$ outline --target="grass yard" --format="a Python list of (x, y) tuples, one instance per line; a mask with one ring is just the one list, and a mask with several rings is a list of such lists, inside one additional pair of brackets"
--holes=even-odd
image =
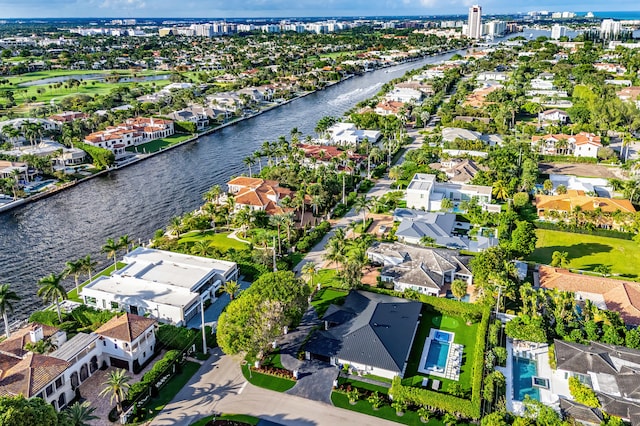
[(536, 234), (538, 238), (535, 250), (526, 260), (549, 265), (554, 251), (567, 252), (570, 261), (569, 268), (591, 271), (598, 265), (610, 265), (613, 273), (629, 279), (639, 279), (637, 264), (640, 264), (640, 245), (635, 241), (550, 230), (537, 229)]
[(249, 363), (242, 365), (242, 372), (244, 377), (253, 385), (278, 392), (284, 392), (292, 388), (296, 383), (295, 381), (283, 378), (260, 373), (253, 371), (249, 371)]
[(341, 279), (337, 275), (337, 269), (321, 269), (314, 275), (314, 284), (320, 284), (324, 287), (334, 287), (338, 288), (342, 287), (342, 283)]
[(345, 409), (384, 419), (406, 425), (417, 425), (440, 426), (445, 424), (433, 414), (428, 423), (422, 423), (416, 412), (406, 410), (403, 416), (397, 416), (395, 410), (389, 405), (384, 405), (378, 410), (374, 410), (369, 402), (365, 400), (358, 400), (354, 406), (350, 404), (346, 395), (340, 392), (332, 392), (331, 397), (334, 406)]
[[(471, 386), (474, 351), (477, 330), (479, 326), (479, 322), (468, 326), (461, 317), (448, 314), (443, 315), (438, 312), (431, 310), (428, 306), (424, 306), (421, 319), (410, 355), (405, 376), (403, 380), (403, 385), (419, 385), (424, 377), (440, 380), (441, 384), (441, 390), (446, 391), (449, 386), (454, 383), (458, 383), (468, 394), (469, 398), (471, 394)], [(435, 376), (428, 376), (418, 372), (418, 369), (425, 341), (429, 335), (431, 328), (434, 328), (455, 333), (454, 342), (460, 344), (464, 345), (463, 354), (463, 363), (461, 369), (458, 382)]]
[[(103, 270), (92, 276), (93, 280), (94, 279), (100, 276), (108, 276), (114, 271), (114, 267), (112, 263), (111, 265)], [(79, 302), (84, 302), (78, 295), (74, 285), (74, 288), (67, 293), (68, 300)], [(124, 268), (128, 264), (121, 262), (117, 262), (118, 269)], [(80, 290), (89, 283), (89, 279), (79, 285)]]
[(326, 287), (317, 292), (314, 297), (311, 303), (315, 309), (319, 317), (322, 317), (328, 308), (332, 304), (337, 304), (339, 305), (343, 303), (348, 293), (347, 291)]
[(226, 251), (232, 248), (236, 250), (248, 249), (248, 244), (242, 242), (228, 237), (229, 233), (228, 232), (222, 233), (217, 233), (214, 231), (203, 231), (205, 232), (195, 231), (182, 235), (178, 243), (194, 243), (198, 241), (208, 241), (211, 246), (217, 248), (222, 251)]
[(223, 414), (219, 416), (209, 416), (202, 419), (192, 424), (191, 426), (206, 426), (210, 421), (217, 420), (226, 420), (240, 422), (245, 423), (249, 425), (257, 425), (260, 420), (259, 418), (241, 414)]
[(174, 135), (164, 138), (157, 139), (144, 144), (133, 147), (127, 147), (126, 150), (130, 152), (147, 153), (153, 153), (167, 148), (171, 146), (182, 142), (194, 136), (190, 134), (174, 134)]
[(178, 374), (174, 375), (161, 390), (158, 395), (148, 401), (140, 412), (139, 416), (134, 420), (140, 422), (154, 418), (175, 396), (187, 383), (200, 367), (200, 364), (187, 361), (182, 367), (182, 371)]

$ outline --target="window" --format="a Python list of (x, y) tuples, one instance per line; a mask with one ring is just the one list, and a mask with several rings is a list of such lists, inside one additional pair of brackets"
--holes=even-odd
[(96, 305), (97, 299), (94, 297), (85, 296), (85, 303), (91, 305)]
[(51, 385), (47, 386), (45, 392), (47, 396), (51, 396), (54, 392), (54, 388), (53, 384), (49, 384)]
[(110, 303), (111, 309), (119, 309), (119, 305), (118, 302), (113, 302), (113, 301)]
[(106, 346), (106, 340), (103, 340), (103, 346)]
[(118, 346), (115, 342), (114, 344), (114, 348), (117, 349), (118, 349)]
[(146, 357), (146, 351), (143, 351), (143, 357)]
[(64, 378), (65, 377), (61, 376), (55, 382), (56, 389), (58, 389), (63, 386), (64, 382)]

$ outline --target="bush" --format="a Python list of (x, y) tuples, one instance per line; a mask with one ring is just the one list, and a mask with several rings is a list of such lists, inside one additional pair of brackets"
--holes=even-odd
[(466, 417), (473, 418), (480, 418), (480, 404), (475, 405), (471, 401), (450, 395), (424, 389), (406, 386), (402, 386), (400, 377), (396, 376), (393, 380), (389, 393), (396, 400), (401, 400), (413, 405), (433, 407), (452, 413), (458, 413)]
[(569, 389), (571, 394), (575, 401), (581, 404), (585, 405), (589, 407), (600, 407), (600, 403), (593, 389), (588, 386), (584, 384), (576, 377), (569, 377)]
[(29, 318), (29, 322), (33, 322), (45, 325), (54, 326), (59, 325), (58, 317), (56, 311), (52, 310), (48, 310), (44, 311), (37, 311), (32, 314)]
[(174, 125), (175, 132), (180, 133), (196, 133), (197, 129), (196, 124), (191, 122), (185, 121), (176, 121), (175, 120)]
[(579, 227), (563, 222), (554, 223), (548, 222), (536, 221), (534, 224), (536, 228), (541, 229), (552, 230), (576, 233), (580, 234), (614, 238), (629, 240), (633, 240), (635, 234), (618, 231), (599, 228), (592, 229), (588, 229), (584, 227)]
[(304, 253), (311, 249), (315, 244), (323, 238), (326, 233), (330, 230), (331, 226), (329, 222), (324, 221), (311, 230), (302, 238), (296, 243), (297, 250)]
[(82, 327), (88, 327), (94, 330), (101, 326), (115, 316), (116, 312), (104, 310), (99, 310), (86, 305), (82, 305), (72, 310), (71, 315), (74, 320), (78, 322)]
[(75, 147), (81, 149), (86, 152), (91, 159), (95, 167), (99, 169), (103, 169), (112, 165), (115, 163), (115, 155), (111, 150), (87, 144), (86, 143), (76, 142)]
[(170, 350), (165, 353), (164, 357), (155, 363), (151, 370), (144, 374), (140, 382), (133, 384), (130, 386), (127, 399), (134, 401), (141, 395), (151, 390), (152, 386), (156, 386), (158, 381), (168, 370), (171, 366), (178, 361), (181, 351), (175, 350)]
[(340, 203), (338, 203), (334, 209), (333, 212), (333, 217), (341, 217), (345, 215), (348, 211), (349, 209), (347, 205)]
[(158, 329), (156, 335), (157, 339), (165, 348), (182, 350), (195, 343), (199, 333), (197, 330), (178, 327), (168, 324), (162, 324)]

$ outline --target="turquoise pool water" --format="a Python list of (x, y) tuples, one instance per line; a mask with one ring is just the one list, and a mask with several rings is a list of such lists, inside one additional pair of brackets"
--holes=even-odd
[(46, 186), (51, 184), (55, 182), (55, 180), (46, 180), (39, 182), (29, 185), (24, 188), (24, 192), (28, 193), (32, 193), (37, 192)]
[(425, 363), (425, 369), (429, 369), (437, 367), (443, 370), (446, 366), (449, 349), (449, 343), (439, 341), (435, 340), (432, 340), (429, 349)]
[(518, 401), (524, 401), (526, 395), (536, 400), (540, 400), (539, 388), (533, 387), (532, 377), (537, 376), (537, 366), (536, 361), (518, 357), (514, 357), (513, 362), (514, 399)]

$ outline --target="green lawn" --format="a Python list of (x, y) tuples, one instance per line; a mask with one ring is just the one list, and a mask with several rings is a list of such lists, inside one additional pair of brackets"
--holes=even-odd
[(259, 418), (241, 414), (223, 414), (219, 416), (209, 416), (202, 419), (192, 424), (191, 426), (205, 426), (211, 421), (215, 419), (218, 420), (227, 420), (245, 423), (249, 425), (257, 425), (260, 419)]
[(152, 419), (166, 406), (187, 383), (200, 367), (200, 364), (187, 361), (182, 367), (181, 372), (173, 376), (161, 390), (158, 395), (148, 401), (138, 415), (135, 421), (139, 422)]
[[(93, 280), (94, 279), (100, 276), (106, 276), (111, 274), (114, 270), (113, 263), (111, 265), (98, 273), (92, 276)], [(73, 301), (80, 302), (84, 302), (78, 295), (74, 285), (74, 288), (67, 293), (68, 299)], [(118, 270), (124, 267), (128, 264), (121, 262), (117, 262)], [(89, 283), (89, 279), (79, 285), (80, 290)]]
[(193, 136), (190, 134), (174, 134), (174, 135), (164, 138), (157, 139), (144, 144), (139, 145), (134, 147), (127, 147), (126, 150), (131, 152), (146, 153), (153, 153), (165, 149), (170, 146), (177, 144), (186, 140)]
[(248, 244), (242, 242), (228, 237), (229, 233), (219, 233), (212, 231), (196, 231), (185, 234), (181, 236), (179, 243), (194, 243), (201, 240), (208, 241), (211, 246), (217, 248), (222, 251), (226, 251), (232, 248), (236, 250), (248, 249)]
[(315, 309), (319, 317), (322, 317), (328, 308), (332, 304), (342, 304), (348, 293), (347, 291), (326, 287), (317, 292), (314, 297), (311, 303)]
[[(424, 377), (440, 380), (441, 384), (441, 390), (445, 392), (450, 384), (457, 383), (467, 392), (470, 398), (471, 392), (471, 386), (474, 351), (477, 330), (479, 326), (479, 322), (468, 326), (462, 318), (457, 316), (447, 314), (443, 315), (430, 309), (428, 306), (424, 306), (420, 323), (416, 335), (403, 381), (404, 385), (419, 385)], [(425, 341), (429, 333), (432, 328), (453, 332), (455, 334), (453, 342), (464, 345), (463, 354), (463, 362), (461, 370), (458, 382), (435, 376), (424, 375), (418, 372), (418, 369)]]
[(625, 278), (634, 279), (639, 279), (637, 264), (640, 264), (640, 245), (634, 241), (620, 239), (549, 230), (537, 229), (536, 234), (538, 238), (535, 250), (526, 260), (549, 265), (554, 251), (567, 252), (570, 261), (569, 268), (591, 271), (597, 266), (602, 264), (611, 266), (613, 274), (619, 274)]
[(320, 284), (324, 287), (334, 287), (338, 288), (342, 287), (342, 283), (341, 279), (337, 275), (337, 269), (321, 269), (314, 275), (314, 284)]
[[(397, 416), (395, 410), (389, 405), (384, 405), (378, 410), (374, 410), (366, 400), (360, 400), (354, 405), (350, 404), (346, 395), (340, 392), (332, 392), (331, 397), (334, 406), (345, 409), (362, 413), (368, 415), (407, 425), (419, 425), (440, 426), (445, 424), (433, 414), (428, 423), (422, 423), (418, 416), (415, 412), (407, 410), (403, 416)], [(461, 425), (462, 423), (457, 423)]]
[(244, 377), (253, 385), (278, 392), (284, 392), (292, 388), (296, 383), (295, 381), (265, 374), (260, 373), (253, 371), (249, 372), (249, 365), (248, 363), (242, 366), (242, 372)]
[(388, 394), (389, 387), (387, 387), (376, 385), (361, 381), (352, 379), (348, 379), (341, 376), (338, 380), (338, 384), (341, 385), (345, 384), (346, 385), (351, 385), (352, 387), (356, 387), (360, 389), (363, 389), (371, 391), (376, 392), (376, 391), (382, 394)]

